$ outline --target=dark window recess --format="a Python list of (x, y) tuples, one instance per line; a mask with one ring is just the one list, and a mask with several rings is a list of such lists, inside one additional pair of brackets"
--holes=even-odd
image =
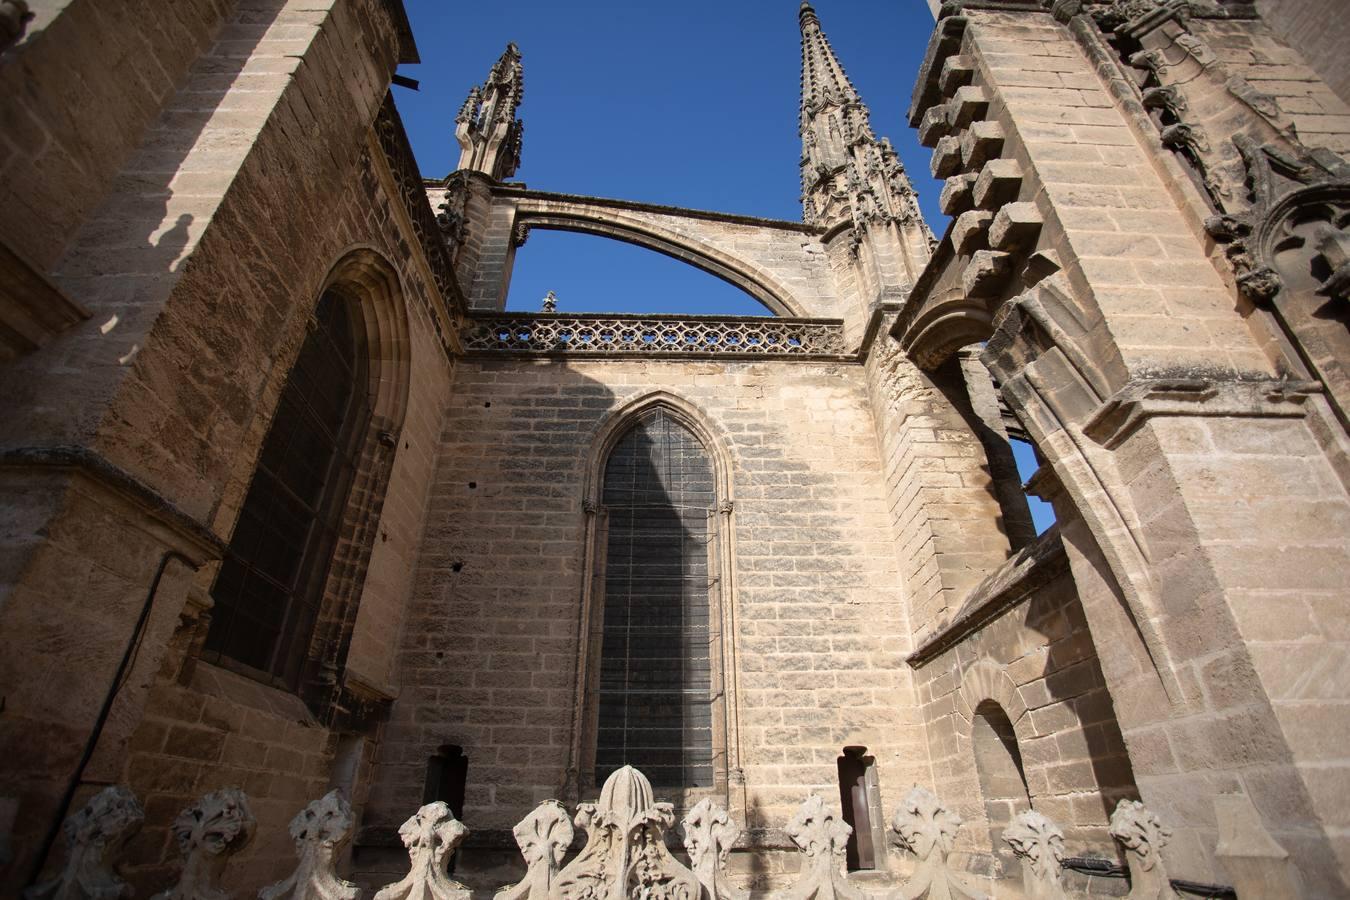
[(429, 759), (424, 789), (423, 804), (441, 801), (447, 804), (455, 818), (462, 821), (464, 808), (468, 760), (461, 747), (455, 744), (440, 747), (437, 754)]
[(877, 869), (873, 830), (869, 802), (868, 770), (874, 765), (874, 757), (864, 756), (865, 748), (850, 748), (837, 760), (839, 777), (841, 808), (844, 820), (852, 829), (846, 845), (846, 864), (849, 871)]
[(214, 606), (205, 648), (209, 657), (229, 659), (293, 688), (297, 688), (337, 540), (339, 529), (356, 466), (359, 444), (370, 417), (365, 360), (359, 351), (350, 306), (339, 297), (327, 293), (318, 304), (311, 327), (285, 385), (225, 557), (212, 590)]
[(613, 449), (606, 465), (602, 500), (608, 521), (595, 776), (597, 784), (625, 764), (634, 765), (658, 786), (705, 787), (714, 784), (708, 517), (716, 501), (712, 464), (697, 438), (662, 411), (656, 410), (643, 416)]

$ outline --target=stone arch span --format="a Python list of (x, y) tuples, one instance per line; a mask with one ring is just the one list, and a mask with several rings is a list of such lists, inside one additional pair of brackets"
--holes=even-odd
[(640, 246), (694, 266), (747, 292), (776, 316), (801, 318), (831, 315), (832, 311), (818, 309), (818, 298), (832, 294), (823, 254), (810, 252), (806, 245), (815, 242), (814, 231), (796, 223), (778, 222), (606, 200), (531, 192), (515, 197), (514, 234), (533, 228), (590, 234)]

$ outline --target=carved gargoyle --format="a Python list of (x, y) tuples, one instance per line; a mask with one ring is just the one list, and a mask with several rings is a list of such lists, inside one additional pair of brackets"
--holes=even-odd
[(526, 876), (521, 882), (497, 891), (493, 900), (548, 900), (564, 854), (574, 838), (574, 829), (564, 807), (557, 800), (548, 800), (543, 802), (513, 828), (513, 833), (527, 866)]
[(1021, 861), (1024, 893), (1028, 900), (1069, 900), (1061, 881), (1061, 863), (1064, 855), (1062, 830), (1055, 823), (1039, 812), (1028, 810), (1019, 813), (1002, 833), (1003, 840), (1010, 845), (1016, 857)]
[(244, 792), (236, 788), (226, 788), (206, 795), (182, 812), (174, 821), (171, 831), (184, 857), (183, 868), (176, 885), (155, 896), (154, 900), (226, 900), (230, 895), (220, 887), (220, 880), (230, 858), (249, 844), (257, 826)]
[(398, 882), (385, 886), (375, 896), (374, 900), (470, 900), (472, 891), (451, 878), (447, 870), (450, 855), (468, 834), (468, 829), (452, 815), (446, 803), (438, 801), (423, 806), (399, 828), (399, 836), (410, 854), (410, 873)]
[(355, 900), (361, 892), (357, 886), (340, 878), (335, 869), (335, 858), (351, 838), (354, 822), (350, 806), (338, 790), (333, 790), (318, 800), (312, 802), (293, 818), (289, 827), (299, 861), (297, 868), (288, 878), (259, 891), (259, 900)]
[(965, 897), (971, 900), (987, 900), (987, 896), (972, 886), (961, 876), (951, 870), (947, 860), (962, 822), (958, 815), (945, 807), (933, 793), (916, 785), (903, 800), (892, 821), (892, 826), (901, 844), (918, 858), (919, 864), (913, 876), (901, 889), (900, 896), (905, 899), (952, 900), (956, 897)]
[(54, 880), (33, 886), (23, 893), (24, 900), (119, 900), (132, 894), (131, 887), (116, 874), (116, 863), (128, 840), (138, 832), (144, 820), (144, 812), (135, 795), (125, 786), (108, 786), (92, 797), (80, 811), (66, 819), (62, 828), (68, 854), (60, 874)]

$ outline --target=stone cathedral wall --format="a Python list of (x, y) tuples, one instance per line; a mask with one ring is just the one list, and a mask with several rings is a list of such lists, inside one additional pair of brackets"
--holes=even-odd
[(862, 370), (858, 365), (808, 362), (520, 361), (464, 360), (456, 371), (431, 498), (431, 508), (400, 652), (401, 693), (380, 748), (376, 794), (367, 825), (392, 829), (421, 798), (428, 760), (442, 744), (462, 745), (469, 759), (466, 819), (476, 830), (507, 829), (538, 801), (560, 795), (569, 763), (586, 533), (582, 503), (591, 442), (611, 413), (658, 391), (691, 405), (724, 447), (732, 484), (741, 760), (750, 828), (780, 828), (811, 789), (838, 797), (836, 761), (846, 745), (863, 745), (876, 756), (886, 808), (927, 774), (909, 672), (902, 659), (908, 647), (902, 589)]

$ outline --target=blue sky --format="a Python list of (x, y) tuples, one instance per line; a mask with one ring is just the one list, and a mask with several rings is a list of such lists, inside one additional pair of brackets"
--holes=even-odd
[[(459, 161), (453, 119), (470, 87), (481, 82), (509, 40), (522, 52), (526, 95), (518, 113), (525, 123), (522, 164), (514, 179), (535, 189), (633, 200), (798, 221), (800, 140), (797, 131), (800, 65), (799, 0), (687, 0), (665, 3), (599, 0), (565, 3), (523, 0), (500, 4), (405, 0), (423, 63), (399, 71), (422, 82), (418, 92), (395, 87), (395, 96), (424, 176), (442, 177)], [(535, 230), (517, 256), (507, 308), (536, 311), (547, 290), (557, 292), (560, 312), (605, 311), (761, 315), (767, 312), (747, 294), (705, 273), (642, 248), (586, 235)], [(910, 176), (930, 224), (939, 235), (946, 223), (936, 205), (940, 184), (928, 175), (929, 156), (905, 121), (909, 97), (934, 22), (924, 0), (820, 0), (814, 4), (826, 33), (856, 88), (870, 107), (875, 133), (891, 138)], [(1052, 519), (1046, 504), (1032, 498), (1033, 514), (1042, 530)], [(1035, 469), (1029, 447), (1016, 448), (1024, 478)]]
[[(516, 179), (536, 189), (634, 200), (800, 221), (797, 126), (800, 60), (797, 0), (689, 0), (671, 3), (600, 1), (566, 3), (514, 0), (509, 4), (474, 4), (437, 0), (406, 0), (423, 63), (399, 71), (421, 81), (421, 91), (394, 90), (423, 174), (435, 178), (451, 172), (458, 159), (452, 120), (469, 88), (480, 81), (511, 39), (521, 48), (525, 77), (523, 156)], [(508, 306), (535, 310), (547, 289), (557, 291), (561, 311), (673, 312), (759, 315), (767, 311), (738, 289), (651, 251), (590, 236), (535, 230), (518, 256)], [(872, 109), (874, 130), (894, 141), (938, 233), (944, 223), (935, 205), (940, 186), (927, 175), (928, 156), (903, 120), (912, 84), (934, 21), (923, 0), (821, 0), (815, 8), (850, 77)]]

